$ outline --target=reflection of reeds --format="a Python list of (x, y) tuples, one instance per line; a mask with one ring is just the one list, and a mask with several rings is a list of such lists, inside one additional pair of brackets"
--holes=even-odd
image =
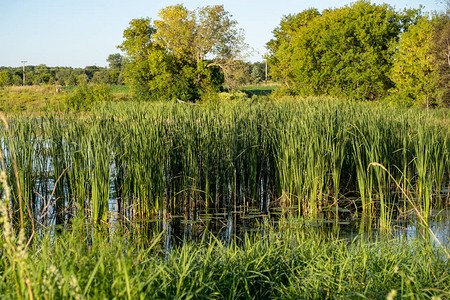
[(421, 225), (425, 228), (426, 228), (433, 238), (441, 247), (447, 256), (447, 258), (450, 258), (450, 254), (447, 250), (441, 243), (437, 237), (428, 225), (428, 217), (427, 213), (429, 213), (423, 209), (419, 209), (420, 205), (419, 208), (415, 203), (415, 202), (410, 199), (404, 190), (401, 186), (388, 170), (382, 165), (378, 163), (372, 163), (367, 167), (375, 166), (387, 173), (401, 191), (408, 201), (412, 206), (417, 215), (417, 216), (420, 221)]
[[(317, 217), (326, 210), (338, 218), (341, 207), (348, 204), (347, 195), (360, 197), (355, 203), (358, 211), (368, 216), (379, 216), (379, 225), (387, 229), (401, 198), (386, 173), (376, 168), (368, 168), (369, 164), (375, 162), (384, 165), (396, 180), (401, 183), (409, 197), (413, 196), (426, 217), (431, 209), (443, 205), (438, 195), (448, 173), (448, 128), (439, 122), (441, 115), (431, 113), (428, 118), (422, 111), (383, 107), (375, 104), (352, 103), (329, 99), (213, 103), (199, 106), (189, 106), (176, 103), (128, 104), (120, 103), (96, 107), (86, 119), (67, 114), (62, 117), (52, 115), (12, 120), (10, 136), (3, 131), (2, 138), (9, 178), (12, 183), (12, 206), (13, 218), (24, 222), (39, 218), (42, 197), (47, 199), (51, 191), (55, 190), (55, 209), (45, 217), (61, 225), (74, 215), (82, 215), (99, 223), (107, 223), (111, 210), (126, 218), (147, 218), (164, 211), (191, 214), (203, 208), (219, 209), (229, 205), (258, 205), (264, 212), (273, 200), (282, 197), (285, 203), (298, 207), (298, 214)], [(52, 186), (61, 175), (56, 189)], [(16, 156), (16, 172), (13, 161)]]

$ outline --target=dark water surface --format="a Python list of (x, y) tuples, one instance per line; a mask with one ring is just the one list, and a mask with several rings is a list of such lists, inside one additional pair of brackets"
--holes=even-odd
[[(436, 246), (442, 245), (450, 248), (450, 210), (433, 211), (433, 215), (428, 221), (429, 228), (424, 227), (417, 216), (413, 212), (408, 216), (392, 221), (389, 229), (381, 230), (376, 218), (370, 219), (362, 217), (348, 216), (337, 221), (333, 221), (325, 219), (312, 219), (298, 218), (295, 209), (277, 209), (271, 210), (267, 213), (262, 213), (256, 208), (250, 209), (237, 208), (227, 209), (219, 213), (200, 213), (193, 219), (188, 216), (161, 215), (158, 219), (140, 221), (136, 223), (140, 230), (150, 237), (162, 233), (161, 243), (164, 249), (170, 252), (174, 246), (180, 246), (184, 243), (197, 243), (205, 239), (207, 240), (212, 237), (216, 238), (223, 244), (239, 243), (253, 233), (257, 232), (263, 235), (269, 227), (276, 228), (281, 223), (285, 226), (300, 226), (308, 230), (312, 230), (322, 234), (331, 234), (348, 241), (363, 237), (375, 240), (386, 238), (392, 241), (398, 240), (400, 242), (406, 241), (411, 242), (417, 239), (429, 239)], [(438, 241), (430, 233), (430, 229), (435, 235)]]

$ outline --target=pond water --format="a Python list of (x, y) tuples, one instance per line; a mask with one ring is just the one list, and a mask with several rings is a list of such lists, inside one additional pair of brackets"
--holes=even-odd
[[(295, 206), (288, 209), (276, 208), (270, 208), (273, 200), (270, 195), (270, 188), (273, 180), (265, 180), (261, 177), (258, 197), (252, 206), (222, 206), (217, 209), (207, 211), (195, 209), (185, 215), (175, 215), (162, 209), (158, 210), (158, 214), (151, 220), (141, 220), (133, 219), (133, 208), (122, 210), (130, 214), (122, 216), (122, 220), (127, 218), (132, 220), (133, 226), (137, 226), (139, 230), (150, 236), (163, 232), (163, 242), (167, 250), (182, 243), (199, 241), (212, 235), (224, 243), (228, 244), (237, 239), (242, 239), (246, 234), (257, 231), (264, 232), (266, 224), (276, 226), (281, 219), (286, 220), (287, 216), (296, 216), (298, 210)], [(304, 219), (287, 218), (287, 223), (291, 221), (326, 234), (332, 232), (344, 239), (351, 240), (370, 233), (371, 238), (377, 238), (381, 235), (408, 241), (425, 236), (437, 244), (433, 237), (425, 230), (414, 213), (410, 212), (394, 216), (388, 233), (379, 228), (378, 218), (363, 218), (356, 213), (356, 209), (350, 204), (351, 208), (339, 207), (339, 215), (337, 219), (332, 208), (318, 219)], [(47, 219), (44, 225), (49, 226), (70, 224), (70, 219), (73, 215), (74, 208), (70, 200), (70, 188), (68, 179), (63, 176), (58, 185), (59, 189), (53, 194), (55, 183), (53, 166), (55, 162), (48, 152), (50, 148), (48, 141), (44, 141), (39, 144), (43, 148), (34, 151), (44, 153), (41, 160), (34, 160), (32, 166), (33, 171), (32, 186), (33, 192), (30, 197), (35, 218), (41, 221), (41, 217), (44, 213)], [(448, 207), (450, 203), (450, 180), (440, 188), (440, 196), (446, 206), (442, 211), (433, 211), (428, 222), (429, 227), (443, 245), (450, 246), (450, 211)], [(119, 197), (115, 181), (118, 170), (113, 160), (110, 166), (108, 218), (112, 228), (117, 227), (120, 222), (118, 216), (121, 212), (117, 205)], [(5, 148), (5, 137), (0, 137), (0, 148)], [(64, 216), (60, 217), (59, 224), (57, 209), (64, 210)], [(63, 208), (52, 205), (57, 201), (65, 203)], [(232, 188), (229, 184), (226, 194), (232, 195)], [(357, 203), (357, 199), (349, 199), (348, 203)], [(3, 151), (6, 160), (8, 161), (8, 151)], [(246, 203), (240, 199), (237, 203)], [(233, 202), (229, 199), (223, 203)], [(42, 210), (49, 206), (48, 211)]]
[[(216, 213), (199, 213), (194, 220), (186, 216), (174, 216), (169, 214), (153, 220), (142, 220), (136, 224), (143, 233), (151, 237), (162, 232), (161, 244), (168, 253), (175, 246), (180, 246), (184, 243), (197, 243), (204, 239), (208, 240), (212, 235), (225, 245), (233, 243), (240, 243), (246, 236), (256, 232), (263, 234), (269, 226), (277, 227), (281, 221), (284, 225), (299, 226), (323, 234), (331, 234), (348, 241), (363, 237), (373, 240), (385, 238), (393, 240), (412, 242), (417, 239), (429, 239), (436, 246), (450, 247), (450, 210), (433, 211), (433, 215), (428, 221), (429, 229), (422, 226), (419, 219), (412, 213), (405, 218), (393, 220), (388, 230), (380, 230), (377, 219), (358, 218), (349, 216), (336, 222), (324, 219), (312, 219), (298, 218), (294, 209), (275, 209), (263, 214), (257, 209), (244, 209), (235, 208)], [(430, 229), (434, 233), (438, 241), (429, 233)]]

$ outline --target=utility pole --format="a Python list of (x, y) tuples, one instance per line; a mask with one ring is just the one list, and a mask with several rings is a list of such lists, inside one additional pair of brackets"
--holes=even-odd
[(25, 63), (28, 61), (21, 61), (23, 65), (23, 86), (25, 86)]

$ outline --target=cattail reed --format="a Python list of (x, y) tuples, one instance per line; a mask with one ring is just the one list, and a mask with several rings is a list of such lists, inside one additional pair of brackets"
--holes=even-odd
[[(276, 101), (263, 100), (259, 101), (215, 103), (193, 106), (176, 103), (117, 103), (99, 106), (83, 117), (69, 114), (9, 119), (11, 131), (2, 130), (1, 145), (5, 158), (11, 192), (11, 205), (13, 220), (20, 221), (20, 211), (24, 220), (65, 224), (73, 216), (79, 216), (94, 224), (107, 224), (111, 219), (138, 220), (160, 216), (165, 213), (184, 214), (194, 219), (197, 212), (204, 209), (215, 210), (238, 206), (254, 206), (265, 212), (271, 207), (282, 205), (296, 209), (299, 215), (314, 217), (339, 218), (340, 211), (350, 208), (355, 213), (378, 218), (380, 227), (386, 228), (395, 214), (408, 208), (387, 174), (381, 168), (367, 168), (371, 162), (381, 163), (415, 200), (425, 215), (429, 216), (432, 209), (448, 205), (440, 195), (442, 186), (447, 184), (449, 171), (448, 147), (449, 127), (444, 116), (438, 111), (429, 115), (420, 110), (387, 107), (372, 103), (357, 103), (315, 98), (306, 100), (289, 99)], [(14, 163), (19, 172), (13, 172)]]

